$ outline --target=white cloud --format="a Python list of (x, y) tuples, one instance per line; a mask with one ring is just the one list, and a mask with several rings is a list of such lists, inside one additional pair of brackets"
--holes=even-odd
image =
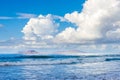
[(17, 16), (0, 16), (0, 20), (5, 20), (18, 19), (28, 19), (37, 17), (37, 15), (36, 14), (26, 13), (16, 13)]
[(119, 40), (120, 38), (120, 28), (119, 28), (115, 30), (111, 30), (107, 32), (107, 37), (109, 37), (111, 39), (115, 39)]
[(0, 20), (4, 20), (13, 19), (13, 17), (4, 16), (0, 16)]
[(21, 19), (26, 19), (33, 18), (37, 17), (37, 15), (28, 13), (17, 13), (18, 17), (16, 18)]
[(77, 25), (78, 27), (76, 29), (72, 28), (67, 28), (56, 36), (56, 43), (57, 41), (61, 42), (76, 43), (76, 42), (83, 43), (95, 41), (101, 39), (110, 39), (110, 37), (120, 39), (120, 37), (118, 37), (120, 33), (119, 28), (113, 24), (117, 23), (116, 22), (120, 21), (120, 14), (119, 16), (120, 10), (120, 1), (118, 0), (108, 0), (110, 1), (102, 0), (87, 0), (84, 4), (82, 12), (78, 12), (76, 11), (70, 14), (71, 13), (67, 13), (65, 16), (65, 17), (68, 21)]
[(49, 14), (45, 16), (41, 15), (39, 17), (35, 18), (31, 18), (25, 26), (22, 31), (23, 32), (25, 36), (24, 37), (25, 40), (44, 40), (53, 38), (54, 35), (57, 31), (57, 29), (59, 25), (57, 22), (56, 24), (52, 17), (53, 16)]
[(113, 29), (109, 30), (106, 34), (107, 37), (113, 40), (119, 40), (120, 38), (120, 21), (117, 22), (113, 24)]

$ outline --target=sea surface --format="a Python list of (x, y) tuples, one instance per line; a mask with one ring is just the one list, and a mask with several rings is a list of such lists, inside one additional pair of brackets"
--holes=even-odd
[(43, 55), (37, 54), (37, 55), (15, 54), (9, 54), (5, 53), (7, 54), (0, 54), (0, 80), (120, 80), (120, 54), (112, 54), (94, 55), (57, 55), (53, 54), (55, 55)]

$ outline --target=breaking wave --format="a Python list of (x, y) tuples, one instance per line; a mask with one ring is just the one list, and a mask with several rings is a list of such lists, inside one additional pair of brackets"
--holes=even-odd
[(115, 61), (117, 61), (115, 60), (120, 61), (120, 55), (78, 55), (80, 56), (76, 55), (78, 56), (74, 55), (29, 55), (13, 54), (8, 54), (10, 55), (6, 54), (7, 55), (3, 54), (5, 55), (0, 55), (0, 66), (24, 66), (28, 65), (26, 66), (39, 65), (60, 65), (65, 64), (63, 65), (68, 64), (66, 65), (78, 64), (93, 63), (102, 62)]

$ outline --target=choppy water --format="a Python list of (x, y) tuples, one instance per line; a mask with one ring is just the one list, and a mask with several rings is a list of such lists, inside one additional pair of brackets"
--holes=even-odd
[(34, 55), (16, 54), (0, 54), (0, 80), (120, 80), (120, 54), (102, 55)]

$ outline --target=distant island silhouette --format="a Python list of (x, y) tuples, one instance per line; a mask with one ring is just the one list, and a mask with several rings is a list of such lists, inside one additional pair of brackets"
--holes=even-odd
[(35, 50), (27, 50), (25, 51), (19, 51), (19, 53), (31, 54), (34, 54), (39, 53)]

